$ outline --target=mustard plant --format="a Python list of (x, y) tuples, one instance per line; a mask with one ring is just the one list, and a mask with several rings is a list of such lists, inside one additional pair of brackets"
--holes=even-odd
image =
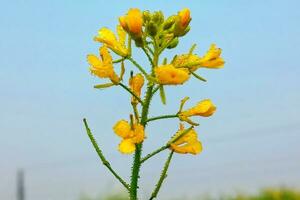
[[(141, 166), (152, 157), (163, 151), (168, 150), (170, 151), (169, 155), (162, 170), (161, 175), (151, 195), (150, 200), (156, 198), (167, 174), (168, 168), (174, 153), (181, 154), (199, 154), (202, 150), (202, 145), (198, 138), (195, 128), (199, 123), (192, 121), (191, 117), (195, 116), (208, 117), (214, 114), (216, 107), (210, 99), (204, 99), (192, 108), (184, 109), (184, 104), (189, 100), (188, 96), (182, 99), (178, 110), (170, 114), (153, 117), (148, 116), (151, 102), (154, 96), (159, 93), (162, 103), (166, 105), (166, 97), (164, 88), (168, 86), (178, 86), (183, 84), (193, 77), (203, 82), (207, 81), (196, 72), (202, 68), (217, 69), (223, 67), (224, 61), (221, 57), (221, 50), (213, 43), (205, 55), (199, 56), (194, 53), (196, 45), (192, 45), (191, 49), (187, 52), (180, 55), (175, 55), (169, 63), (166, 58), (161, 60), (160, 56), (164, 51), (176, 48), (181, 38), (185, 36), (190, 30), (190, 24), (191, 18), (189, 9), (183, 9), (176, 14), (165, 18), (164, 14), (160, 11), (153, 12), (147, 11), (141, 11), (136, 8), (131, 8), (126, 15), (120, 17), (116, 30), (117, 35), (111, 30), (107, 28), (102, 28), (98, 31), (98, 35), (94, 37), (94, 41), (101, 43), (99, 50), (99, 55), (95, 55), (91, 54), (87, 56), (87, 60), (90, 66), (89, 68), (92, 75), (109, 81), (93, 86), (97, 89), (104, 89), (112, 87), (120, 87), (131, 95), (130, 103), (132, 108), (132, 113), (128, 115), (128, 119), (123, 119), (117, 122), (113, 127), (115, 134), (120, 137), (120, 143), (117, 149), (124, 154), (134, 154), (130, 181), (125, 181), (112, 167), (110, 163), (103, 154), (96, 141), (85, 119), (84, 124), (88, 135), (97, 153), (103, 164), (124, 187), (128, 191), (130, 200), (138, 200), (138, 194), (140, 171)], [(144, 156), (142, 155), (143, 143), (145, 142), (146, 136), (151, 138), (151, 134), (145, 132), (147, 124), (156, 120), (168, 119), (166, 118), (176, 118), (180, 121), (179, 130), (174, 134), (158, 149)], [(149, 62), (149, 66), (141, 66), (132, 53), (132, 47), (134, 46), (141, 50)], [(129, 80), (124, 80), (124, 74), (128, 69), (127, 65), (129, 62), (134, 68), (130, 70)], [(145, 84), (146, 90), (143, 96), (142, 89)], [(118, 58), (113, 60), (112, 51)], [(120, 70), (115, 69), (115, 65), (120, 65)], [(189, 124), (188, 128), (184, 128), (184, 123)]]

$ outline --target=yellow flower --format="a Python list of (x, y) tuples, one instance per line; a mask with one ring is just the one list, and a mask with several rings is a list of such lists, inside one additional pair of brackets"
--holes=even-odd
[(119, 120), (121, 121), (117, 122), (113, 128), (114, 132), (120, 137), (123, 139), (119, 145), (119, 150), (120, 152), (125, 154), (129, 154), (135, 151), (135, 144), (141, 143), (144, 139), (145, 138), (144, 127), (140, 124), (133, 124), (133, 128), (126, 120)]
[(199, 62), (201, 58), (198, 56), (194, 54), (182, 54), (184, 55), (179, 55), (175, 57), (174, 61), (171, 63), (177, 68), (188, 68), (189, 70), (194, 72), (195, 71), (200, 67)]
[(114, 83), (118, 83), (120, 80), (116, 73), (115, 72), (113, 67), (112, 58), (106, 46), (102, 46), (99, 50), (100, 54), (100, 58), (95, 55), (91, 54), (87, 56), (87, 60), (90, 65), (90, 70), (92, 74), (97, 76), (100, 78), (108, 78)]
[(177, 20), (175, 24), (175, 27), (174, 32), (175, 36), (182, 36), (187, 33), (186, 32), (186, 31), (191, 20), (190, 14), (190, 10), (187, 8), (185, 8), (178, 12), (177, 16)]
[(208, 68), (212, 68), (216, 69), (221, 68), (223, 67), (225, 62), (224, 62), (223, 58), (220, 57), (222, 51), (219, 47), (218, 49), (215, 44), (212, 44), (210, 48), (207, 52), (199, 61), (199, 65), (202, 67)]
[(101, 28), (98, 32), (98, 35), (93, 39), (96, 41), (103, 43), (109, 47), (107, 48), (109, 48), (117, 54), (123, 57), (124, 57), (128, 56), (129, 52), (125, 45), (126, 36), (126, 32), (123, 30), (121, 26), (117, 26), (118, 40), (117, 38), (113, 32), (109, 29), (104, 27), (105, 28)]
[[(144, 84), (144, 79), (143, 75), (139, 73), (139, 74), (136, 75), (129, 79), (129, 84), (132, 91), (133, 91), (139, 98), (141, 94), (141, 90)], [(134, 97), (132, 97), (132, 102), (137, 103), (138, 103), (138, 100)]]
[(119, 18), (120, 24), (123, 28), (125, 30), (134, 38), (140, 38), (142, 35), (143, 16), (142, 12), (139, 9), (135, 8), (130, 8), (126, 16), (122, 16)]
[[(200, 153), (202, 150), (202, 145), (198, 138), (196, 131), (193, 129), (191, 129), (191, 130), (182, 136), (174, 142), (170, 144), (170, 149), (177, 153), (184, 154), (190, 153), (195, 155)], [(184, 130), (185, 132), (183, 125), (181, 124), (179, 129), (175, 136), (176, 138), (176, 135), (181, 135)]]
[(192, 124), (196, 124), (190, 120), (189, 117), (193, 116), (197, 116), (208, 117), (212, 115), (213, 115), (216, 110), (216, 108), (214, 104), (213, 104), (211, 100), (207, 99), (200, 101), (197, 105), (185, 111), (181, 111), (178, 115), (180, 120), (183, 121), (185, 121)]
[(155, 73), (158, 83), (164, 85), (175, 85), (182, 84), (188, 80), (190, 76), (188, 71), (184, 69), (176, 68), (171, 64), (167, 65), (165, 65), (159, 66), (155, 68)]

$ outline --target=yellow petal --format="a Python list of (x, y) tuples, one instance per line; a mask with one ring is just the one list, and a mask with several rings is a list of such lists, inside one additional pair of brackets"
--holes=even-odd
[[(174, 150), (176, 153), (187, 154), (185, 153), (195, 154), (193, 155), (200, 153), (202, 150), (202, 145), (198, 138), (196, 131), (193, 129), (191, 129), (191, 130), (176, 141), (170, 144), (170, 149)], [(175, 134), (179, 134), (183, 132), (182, 128), (180, 128), (180, 130)]]
[(119, 121), (114, 125), (113, 129), (116, 134), (122, 138), (127, 138), (131, 137), (131, 128), (129, 123), (125, 120), (121, 120)]
[(99, 51), (100, 51), (100, 54), (102, 58), (104, 66), (105, 65), (112, 65), (112, 57), (109, 52), (106, 46), (102, 46)]
[(87, 57), (87, 59), (88, 63), (92, 66), (101, 66), (102, 65), (102, 61), (96, 56), (92, 54), (89, 54)]
[(132, 137), (132, 142), (134, 142), (136, 144), (141, 143), (144, 139), (145, 138), (144, 127), (140, 124), (135, 124), (134, 127), (134, 137)]
[(171, 149), (175, 151), (176, 153), (185, 154), (189, 153), (194, 155), (199, 154), (202, 150), (202, 145), (200, 141), (195, 141), (192, 143), (188, 143), (182, 146), (178, 146), (173, 144), (171, 144)]
[(111, 30), (107, 28), (103, 28), (99, 30), (98, 34), (94, 39), (94, 40), (105, 44), (109, 48), (117, 54), (123, 57), (125, 57), (128, 55), (128, 51), (126, 48), (124, 42), (125, 44), (126, 35), (123, 34), (125, 33), (123, 30), (123, 32), (117, 27), (118, 34), (120, 37), (118, 41), (115, 35)]
[(185, 111), (183, 111), (179, 114), (179, 118), (183, 121), (186, 121), (187, 118), (191, 116), (199, 116), (208, 117), (212, 115), (213, 115), (216, 110), (216, 106), (214, 105), (210, 99), (205, 99), (200, 102), (195, 106)]
[(220, 48), (216, 48), (218, 47), (214, 44), (212, 44), (210, 48), (207, 52), (200, 60), (200, 65), (203, 67), (216, 69), (221, 68), (223, 67), (225, 62), (224, 61), (220, 56), (222, 51)]
[[(139, 74), (136, 75), (129, 79), (129, 84), (132, 91), (133, 91), (139, 98), (141, 94), (141, 90), (144, 84), (144, 79), (143, 75), (139, 73)], [(137, 103), (138, 102), (135, 97), (132, 97), (132, 101)]]
[(175, 85), (182, 84), (188, 80), (190, 76), (189, 75), (188, 71), (184, 69), (178, 69), (176, 68), (172, 65), (164, 65), (155, 68), (155, 74), (157, 79), (160, 84), (167, 85)]
[(117, 31), (119, 39), (119, 43), (123, 45), (124, 45), (125, 48), (126, 33), (120, 25), (117, 26)]
[(122, 143), (120, 143), (118, 148), (120, 152), (126, 154), (130, 154), (134, 152), (136, 147), (135, 148), (135, 144), (134, 144), (131, 139), (125, 139), (120, 142)]
[(216, 107), (215, 106), (212, 102), (211, 100), (207, 99), (204, 100), (198, 103), (195, 107), (190, 109), (190, 113), (193, 115), (197, 115), (206, 117), (210, 116), (216, 111)]
[(109, 29), (104, 27), (105, 28), (101, 28), (98, 32), (98, 36), (95, 37), (95, 40), (100, 42), (103, 43), (107, 44), (109, 46), (113, 46), (117, 41), (117, 40), (113, 32)]

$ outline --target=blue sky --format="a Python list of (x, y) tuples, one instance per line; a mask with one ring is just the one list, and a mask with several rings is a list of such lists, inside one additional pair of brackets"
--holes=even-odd
[[(171, 167), (166, 186), (161, 190), (161, 198), (192, 196), (209, 192), (216, 194), (223, 192), (246, 191), (252, 192), (261, 187), (283, 185), (300, 187), (299, 163), (300, 121), (298, 115), (300, 111), (300, 70), (298, 61), (300, 49), (300, 21), (299, 2), (295, 0), (280, 1), (212, 0), (199, 0), (129, 1), (122, 0), (100, 1), (51, 1), (2, 1), (0, 16), (1, 29), (0, 34), (0, 85), (1, 89), (0, 108), (0, 157), (0, 199), (14, 199), (16, 170), (21, 167), (25, 169), (28, 197), (32, 200), (43, 199), (47, 200), (76, 199), (80, 193), (96, 194), (105, 191), (119, 190), (120, 186), (101, 165), (86, 136), (81, 121), (83, 117), (87, 117), (91, 127), (105, 153), (117, 170), (125, 177), (129, 175), (131, 157), (120, 155), (116, 148), (119, 140), (110, 129), (116, 121), (127, 116), (130, 109), (128, 102), (129, 96), (119, 88), (101, 91), (94, 90), (93, 85), (102, 81), (89, 75), (85, 56), (89, 53), (96, 53), (99, 45), (92, 40), (98, 29), (105, 26), (113, 29), (117, 22), (117, 17), (124, 14), (130, 7), (153, 10), (163, 10), (167, 16), (185, 7), (190, 7), (193, 19), (191, 23), (192, 29), (188, 35), (181, 40), (177, 50), (166, 52), (165, 57), (171, 57), (177, 53), (186, 52), (193, 43), (199, 44), (195, 52), (203, 54), (212, 42), (223, 48), (223, 56), (226, 61), (225, 68), (220, 70), (203, 70), (200, 74), (208, 79), (207, 84), (193, 80), (181, 87), (167, 87), (168, 102), (167, 106), (162, 106), (157, 97), (154, 101), (150, 115), (168, 114), (177, 109), (181, 98), (190, 95), (189, 107), (204, 98), (211, 98), (219, 109), (213, 117), (200, 120), (201, 125), (197, 130), (204, 146), (204, 152), (198, 156), (176, 155)], [(149, 152), (163, 144), (178, 127), (178, 120), (167, 120), (160, 122), (156, 122), (149, 126), (145, 152)], [(166, 154), (162, 154), (145, 165), (142, 170), (142, 196), (147, 197), (155, 183)], [(146, 65), (146, 59), (142, 58), (141, 63)], [(134, 69), (129, 63), (126, 68)]]

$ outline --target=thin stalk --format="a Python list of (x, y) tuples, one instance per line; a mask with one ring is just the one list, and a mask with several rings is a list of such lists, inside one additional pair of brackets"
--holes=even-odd
[(204, 78), (200, 76), (192, 71), (190, 71), (193, 76), (198, 79), (204, 82), (208, 81)]
[(160, 148), (147, 155), (143, 158), (141, 159), (141, 163), (145, 162), (147, 160), (157, 154), (167, 149), (168, 147), (169, 149), (170, 144), (166, 144), (168, 145), (163, 146)]
[(135, 118), (138, 123), (139, 123), (139, 116), (137, 106), (138, 105), (134, 102), (130, 103), (132, 104), (132, 106)]
[(120, 82), (119, 84), (118, 82), (118, 84), (132, 95), (143, 105), (143, 101), (129, 88), (125, 85)]
[(98, 145), (93, 135), (88, 126), (86, 119), (83, 119), (84, 124), (86, 129), (87, 134), (92, 144), (104, 166), (106, 166), (108, 169), (120, 182), (129, 192), (130, 190), (130, 186), (113, 170), (109, 162), (107, 161)]
[(132, 58), (130, 57), (126, 58), (133, 63), (131, 64), (134, 64), (141, 72), (147, 79), (148, 75), (144, 69)]
[(163, 170), (160, 177), (152, 194), (149, 200), (151, 200), (157, 197), (157, 195), (161, 187), (163, 182), (167, 176), (167, 172), (169, 167), (169, 165), (171, 161), (174, 151), (171, 151), (164, 166)]
[(146, 55), (152, 67), (154, 67), (154, 65), (152, 59), (150, 55), (145, 47), (142, 47), (142, 49)]
[(147, 119), (147, 122), (153, 121), (161, 119), (172, 118), (176, 118), (179, 116), (176, 114), (172, 115), (164, 115), (151, 118)]
[(126, 58), (119, 58), (121, 59), (113, 60), (113, 63), (117, 63), (121, 62)]

